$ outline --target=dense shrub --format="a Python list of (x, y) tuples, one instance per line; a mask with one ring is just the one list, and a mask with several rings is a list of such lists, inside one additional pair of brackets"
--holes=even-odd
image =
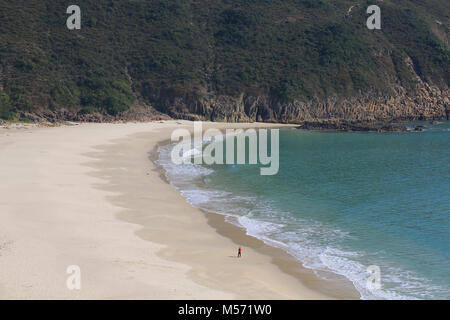
[(10, 103), (10, 99), (8, 95), (3, 93), (0, 93), (0, 117), (1, 119), (10, 120), (14, 117), (12, 110), (11, 112)]
[(82, 82), (82, 87), (81, 104), (85, 113), (87, 111), (104, 111), (111, 115), (116, 115), (121, 112), (128, 110), (134, 102), (134, 96), (128, 84), (124, 81), (107, 79), (96, 78), (94, 79), (87, 79)]

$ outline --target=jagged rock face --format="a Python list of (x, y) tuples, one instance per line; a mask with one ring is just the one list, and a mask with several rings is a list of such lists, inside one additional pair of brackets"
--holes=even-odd
[(306, 121), (338, 120), (359, 122), (372, 121), (390, 122), (410, 120), (448, 120), (450, 116), (450, 108), (449, 89), (444, 90), (421, 83), (416, 92), (412, 94), (398, 87), (396, 96), (385, 96), (368, 95), (347, 99), (329, 98), (325, 100), (297, 101), (284, 104), (267, 96), (255, 96), (242, 94), (238, 97), (224, 96), (212, 96), (199, 98), (195, 100), (161, 95), (153, 102), (161, 112), (166, 112), (173, 117), (194, 120), (203, 120), (236, 122), (257, 121), (291, 123), (298, 123)]

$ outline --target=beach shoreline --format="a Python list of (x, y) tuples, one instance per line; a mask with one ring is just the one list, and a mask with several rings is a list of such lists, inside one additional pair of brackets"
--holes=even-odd
[[(214, 229), (218, 234), (227, 238), (234, 242), (237, 247), (246, 247), (271, 258), (271, 263), (275, 264), (281, 271), (293, 277), (302, 284), (313, 290), (318, 292), (331, 299), (360, 299), (360, 294), (349, 280), (345, 277), (334, 273), (309, 269), (304, 267), (302, 262), (281, 248), (266, 243), (262, 240), (248, 234), (244, 227), (237, 222), (232, 222), (227, 220), (227, 216), (211, 211), (196, 207), (189, 203), (186, 198), (186, 203), (203, 213), (210, 227)], [(160, 178), (167, 184), (171, 184), (167, 177), (164, 167), (158, 163), (159, 159), (159, 148), (172, 143), (169, 138), (168, 140), (160, 141), (150, 153), (149, 158), (155, 165), (160, 174)], [(296, 126), (287, 125), (279, 127), (279, 129)], [(253, 128), (244, 126), (240, 128), (244, 130)], [(225, 128), (217, 128), (225, 134)], [(278, 125), (272, 126), (271, 124), (271, 128), (278, 128)], [(177, 189), (174, 185), (173, 188)]]
[[(3, 222), (0, 229), (0, 299), (54, 299), (304, 299), (357, 298), (355, 289), (335, 287), (303, 268), (280, 249), (271, 248), (255, 238), (246, 235), (245, 231), (225, 221), (224, 217), (197, 209), (189, 205), (176, 189), (161, 179), (161, 172), (149, 158), (149, 153), (159, 143), (168, 139), (176, 127), (193, 127), (190, 121), (162, 121), (164, 122), (116, 124), (84, 124), (66, 127), (27, 129), (21, 132), (0, 131), (0, 147), (7, 151), (0, 159), (3, 197), (0, 202)], [(67, 265), (80, 265), (82, 272), (82, 289), (71, 291), (66, 288)], [(207, 123), (206, 127), (227, 128), (270, 127), (281, 126), (276, 124), (239, 124)], [(235, 259), (234, 255), (238, 245), (245, 247), (243, 259)]]

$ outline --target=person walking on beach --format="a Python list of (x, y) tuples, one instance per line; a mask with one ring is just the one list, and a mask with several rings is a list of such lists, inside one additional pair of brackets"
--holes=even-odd
[(241, 253), (242, 251), (241, 247), (239, 247), (238, 252), (238, 253), (237, 257), (240, 258), (241, 257)]

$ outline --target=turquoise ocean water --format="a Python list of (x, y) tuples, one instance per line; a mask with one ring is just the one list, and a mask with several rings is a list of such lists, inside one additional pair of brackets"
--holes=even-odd
[[(258, 165), (225, 165), (203, 166), (190, 164), (174, 165), (170, 160), (171, 145), (160, 147), (159, 163), (164, 167), (168, 179), (186, 198), (192, 205), (227, 216), (230, 221), (244, 227), (248, 234), (261, 239), (267, 243), (284, 249), (300, 260), (306, 267), (316, 271), (325, 270), (345, 276), (353, 283), (364, 299), (450, 299), (450, 121), (434, 125), (422, 123), (426, 128), (424, 132), (394, 133), (348, 133), (303, 131), (291, 128), (280, 130), (280, 169), (278, 175), (261, 177)], [(367, 267), (372, 265), (380, 266), (381, 275), (381, 289), (367, 289)]]

